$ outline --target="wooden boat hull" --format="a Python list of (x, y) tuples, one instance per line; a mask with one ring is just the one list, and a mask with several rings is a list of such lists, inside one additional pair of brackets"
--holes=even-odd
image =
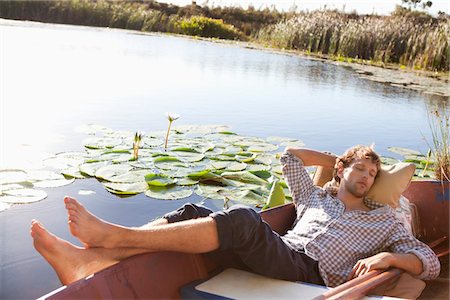
[[(173, 299), (180, 297), (179, 291), (181, 287), (195, 280), (205, 279), (227, 261), (232, 261), (228, 253), (209, 254), (199, 255), (170, 252), (158, 252), (145, 254), (132, 257), (86, 278), (64, 287), (42, 297), (46, 299), (68, 299), (115, 298), (126, 299), (135, 298), (158, 299)], [(440, 194), (438, 189), (441, 185), (437, 182), (413, 181), (404, 194), (409, 200), (417, 205), (420, 217), (420, 236), (423, 241), (428, 242), (443, 236), (449, 236), (449, 196), (449, 185), (444, 186)], [(271, 224), (272, 228), (280, 234), (284, 234), (291, 226), (295, 218), (295, 211), (292, 204), (287, 204), (261, 213), (264, 220)], [(448, 267), (448, 254), (447, 256), (447, 269)], [(448, 281), (448, 271), (446, 277)]]

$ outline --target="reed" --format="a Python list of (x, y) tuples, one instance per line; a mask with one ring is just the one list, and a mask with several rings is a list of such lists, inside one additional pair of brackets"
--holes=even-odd
[(259, 32), (258, 39), (263, 42), (280, 48), (293, 49), (339, 57), (347, 57), (355, 59), (371, 60), (376, 62), (401, 64), (411, 68), (438, 71), (449, 71), (449, 57), (450, 53), (448, 39), (450, 28), (448, 18), (438, 19), (429, 17), (420, 19), (403, 15), (381, 16), (371, 15), (361, 16), (353, 14), (347, 14), (336, 11), (315, 11), (306, 13), (301, 13), (291, 18), (274, 25), (269, 26)]

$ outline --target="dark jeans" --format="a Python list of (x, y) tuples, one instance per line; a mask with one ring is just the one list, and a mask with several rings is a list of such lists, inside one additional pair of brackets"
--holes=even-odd
[(254, 272), (268, 277), (292, 281), (302, 281), (324, 285), (318, 269), (318, 263), (306, 255), (305, 253), (294, 250), (286, 243), (281, 238), (267, 223), (262, 220), (260, 214), (250, 208), (244, 206), (236, 205), (225, 211), (213, 212), (204, 206), (188, 203), (177, 210), (164, 215), (168, 222), (172, 223), (195, 218), (210, 216), (216, 221), (220, 246), (218, 252), (224, 251), (226, 252), (230, 251), (239, 257), (242, 262), (248, 269)]

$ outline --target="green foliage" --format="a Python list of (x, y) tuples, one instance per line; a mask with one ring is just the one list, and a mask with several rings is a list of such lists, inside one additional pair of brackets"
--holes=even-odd
[(258, 37), (260, 41), (280, 48), (293, 49), (335, 57), (339, 60), (346, 58), (362, 59), (384, 64), (391, 63), (401, 64), (412, 68), (439, 71), (449, 71), (450, 48), (448, 41), (448, 33), (450, 29), (450, 23), (447, 17), (436, 19), (426, 14), (422, 13), (413, 17), (409, 14), (394, 14), (390, 16), (379, 16), (373, 15), (361, 16), (353, 14), (347, 14), (335, 11), (314, 11), (305, 13), (300, 13), (275, 25), (269, 26), (259, 32)]
[(220, 19), (214, 19), (201, 16), (192, 16), (192, 17), (178, 21), (175, 26), (179, 33), (195, 36), (208, 37), (214, 37), (224, 39), (238, 39), (242, 36), (237, 29), (232, 25), (226, 24)]

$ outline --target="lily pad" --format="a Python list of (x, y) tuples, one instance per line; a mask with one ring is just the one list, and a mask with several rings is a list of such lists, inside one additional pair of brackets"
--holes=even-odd
[(61, 175), (62, 174), (67, 177), (78, 179), (82, 179), (86, 178), (80, 171), (79, 167), (71, 167), (67, 169), (61, 171)]
[(248, 147), (247, 151), (254, 152), (269, 152), (277, 150), (279, 147), (279, 146), (268, 143), (257, 143), (259, 144), (255, 144)]
[(199, 182), (198, 180), (194, 180), (189, 178), (184, 177), (186, 178), (182, 178), (178, 180), (177, 180), (176, 184), (180, 186), (190, 186), (198, 184)]
[(225, 169), (229, 171), (240, 171), (244, 170), (247, 166), (247, 164), (246, 163), (238, 162), (218, 161), (215, 161), (210, 164), (216, 169)]
[(123, 141), (122, 139), (118, 138), (98, 137), (93, 137), (86, 139), (82, 142), (84, 146), (85, 147), (89, 149), (96, 149), (113, 148), (116, 146), (120, 145)]
[(268, 182), (253, 174), (248, 171), (242, 171), (238, 172), (225, 172), (221, 174), (223, 178), (231, 179), (243, 182), (248, 183), (263, 185), (268, 184), (266, 183)]
[(144, 145), (147, 146), (152, 147), (156, 147), (160, 146), (164, 144), (164, 140), (162, 139), (154, 138), (150, 138), (144, 137), (143, 140)]
[(39, 188), (51, 188), (64, 186), (73, 183), (75, 179), (73, 178), (71, 179), (62, 179), (50, 180), (46, 180), (35, 182), (33, 184), (34, 187)]
[(171, 187), (153, 187), (155, 186), (151, 187), (146, 191), (145, 195), (152, 198), (166, 200), (174, 200), (186, 198), (192, 195), (192, 190), (175, 186)]
[(3, 169), (5, 170), (0, 170), (0, 184), (4, 184), (17, 183), (23, 182), (27, 180), (27, 174), (24, 170), (14, 169)]
[(177, 181), (172, 178), (168, 177), (167, 175), (161, 174), (150, 173), (145, 176), (145, 180), (149, 186), (164, 187), (175, 184), (176, 182)]
[(34, 170), (32, 171), (28, 171), (27, 174), (27, 181), (33, 182), (37, 181), (56, 180), (65, 179), (64, 176), (59, 173), (56, 173), (52, 171), (44, 170)]
[(139, 169), (137, 170), (132, 170), (123, 174), (112, 177), (109, 181), (111, 182), (124, 183), (128, 183), (145, 182), (145, 175), (149, 174), (149, 170), (145, 169)]
[(95, 177), (108, 181), (115, 181), (114, 178), (120, 175), (122, 175), (128, 173), (131, 169), (132, 171), (132, 166), (124, 164), (114, 164), (110, 165), (104, 166), (98, 169), (95, 173)]
[(391, 152), (396, 153), (402, 155), (421, 155), (421, 153), (415, 150), (409, 149), (410, 148), (394, 147), (388, 147), (388, 150)]
[(99, 162), (85, 163), (79, 166), (79, 169), (82, 174), (85, 174), (92, 177), (96, 177), (95, 176), (96, 171), (102, 167), (106, 166), (110, 164), (108, 161), (101, 161), (103, 162)]
[(123, 183), (105, 182), (103, 184), (108, 191), (115, 194), (122, 195), (133, 195), (138, 194), (144, 192), (148, 189), (148, 186), (146, 182), (128, 183)]
[(380, 160), (382, 164), (387, 165), (393, 165), (401, 161), (398, 160), (398, 159), (390, 157), (389, 157), (384, 156), (380, 157)]
[(46, 198), (47, 197), (47, 193), (45, 191), (32, 189), (17, 189), (13, 190), (3, 191), (4, 196), (0, 196), (0, 202), (11, 204), (21, 204), (37, 202), (42, 200)]

